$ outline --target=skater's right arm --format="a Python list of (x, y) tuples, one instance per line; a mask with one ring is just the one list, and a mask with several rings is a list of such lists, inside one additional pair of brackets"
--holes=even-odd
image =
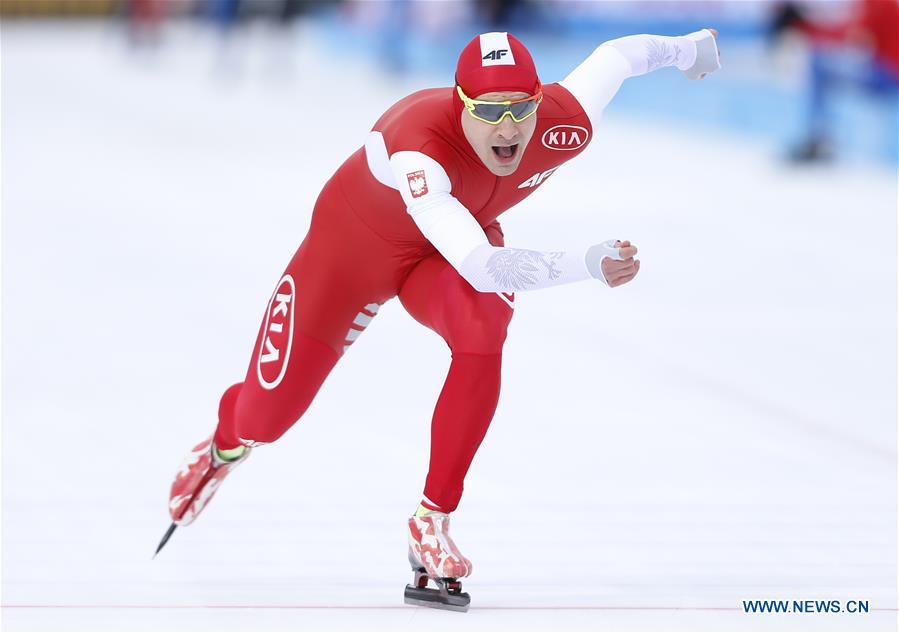
[[(536, 289), (594, 278), (614, 287), (631, 279), (640, 265), (632, 259), (638, 250), (628, 243), (617, 246), (614, 239), (585, 248), (566, 251), (544, 251), (492, 246), (484, 231), (469, 211), (451, 193), (451, 182), (443, 167), (431, 157), (416, 151), (400, 151), (390, 156), (390, 163), (398, 188), (410, 214), (421, 232), (458, 272), (479, 292), (511, 292)], [(626, 278), (628, 271), (634, 273)]]

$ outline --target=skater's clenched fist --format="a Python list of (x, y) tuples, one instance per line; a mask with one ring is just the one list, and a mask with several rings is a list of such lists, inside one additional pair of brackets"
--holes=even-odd
[(633, 258), (638, 252), (637, 247), (633, 245), (627, 240), (623, 241), (616, 241), (614, 246), (618, 248), (618, 255), (621, 259), (617, 259), (610, 257), (606, 257), (602, 260), (601, 265), (602, 272), (609, 286), (614, 287), (619, 286), (632, 280), (640, 270), (640, 261)]

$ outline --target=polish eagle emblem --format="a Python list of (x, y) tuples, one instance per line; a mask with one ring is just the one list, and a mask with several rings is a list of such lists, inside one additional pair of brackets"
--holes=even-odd
[(419, 170), (406, 174), (409, 187), (413, 198), (417, 198), (423, 196), (429, 192), (424, 170)]
[(504, 248), (491, 255), (486, 264), (487, 271), (498, 285), (516, 290), (523, 290), (538, 283), (542, 269), (546, 271), (546, 278), (553, 280), (561, 276), (561, 271), (555, 266), (555, 261), (564, 255), (564, 252), (542, 253), (542, 252), (523, 249)]

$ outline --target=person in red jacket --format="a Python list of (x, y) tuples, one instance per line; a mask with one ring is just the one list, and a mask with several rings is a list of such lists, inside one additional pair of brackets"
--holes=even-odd
[[(899, 0), (859, 0), (853, 4), (849, 17), (841, 22), (830, 24), (814, 20), (792, 3), (781, 5), (774, 20), (774, 34), (779, 35), (788, 31), (800, 33), (810, 41), (812, 49), (809, 61), (809, 90), (806, 111), (806, 126), (805, 137), (791, 153), (792, 159), (800, 162), (824, 160), (832, 157), (832, 101), (836, 89), (842, 86), (855, 88), (875, 96), (887, 97), (893, 100), (894, 110), (892, 118), (895, 122), (895, 104), (899, 88)], [(851, 47), (865, 52), (861, 60), (855, 60), (846, 54)]]
[[(330, 371), (362, 335), (383, 304), (396, 296), (416, 320), (441, 336), (451, 351), (451, 365), (433, 413), (429, 470), (418, 510), (408, 520), (409, 554), (417, 579), (407, 590), (407, 601), (463, 609), (469, 604), (457, 580), (470, 574), (473, 567), (449, 536), (449, 517), (461, 499), (465, 475), (492, 419), (499, 398), (502, 351), (517, 292), (591, 279), (614, 287), (631, 281), (639, 270), (636, 247), (626, 241), (606, 240), (578, 250), (539, 251), (505, 246), (498, 216), (535, 191), (565, 163), (580, 154), (592, 139), (602, 112), (625, 78), (674, 65), (691, 78), (700, 78), (720, 67), (714, 33), (706, 29), (683, 37), (629, 36), (605, 43), (561, 82), (542, 85), (528, 49), (510, 33), (498, 32), (477, 35), (459, 55), (454, 87), (421, 90), (397, 102), (378, 120), (363, 144), (326, 183), (314, 207), (309, 231), (278, 283), (265, 310), (247, 376), (222, 394), (215, 434), (196, 446), (177, 474), (171, 489), (169, 509), (173, 523), (160, 548), (177, 525), (188, 525), (201, 512), (227, 474), (248, 457), (254, 447), (275, 441), (303, 415)], [(429, 578), (437, 583), (439, 591), (426, 588)]]

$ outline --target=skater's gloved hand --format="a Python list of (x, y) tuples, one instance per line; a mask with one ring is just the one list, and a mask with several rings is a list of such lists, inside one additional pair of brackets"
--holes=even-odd
[(611, 287), (615, 287), (631, 281), (636, 275), (640, 268), (640, 261), (633, 258), (639, 250), (627, 240), (623, 241), (617, 240), (609, 240), (589, 248), (587, 255), (587, 266), (593, 276), (598, 278)]
[(709, 28), (686, 35), (686, 39), (693, 41), (696, 47), (696, 58), (691, 67), (685, 69), (681, 68), (682, 72), (690, 79), (702, 79), (721, 67), (719, 50), (717, 40), (718, 31), (714, 29)]

